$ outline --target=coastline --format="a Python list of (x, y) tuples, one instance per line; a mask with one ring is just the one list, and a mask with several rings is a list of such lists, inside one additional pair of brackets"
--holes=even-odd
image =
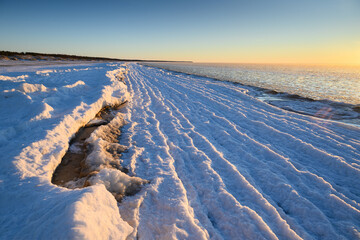
[[(324, 99), (313, 99), (308, 97), (286, 92), (280, 92), (273, 89), (243, 84), (243, 83), (222, 78), (217, 78), (206, 74), (202, 74), (184, 71), (178, 71), (168, 67), (150, 63), (140, 63), (141, 65), (158, 68), (164, 70), (171, 72), (188, 75), (192, 75), (230, 83), (235, 85), (239, 85), (249, 90), (248, 94), (259, 100), (288, 111), (294, 112), (300, 114), (328, 120), (350, 125), (360, 127), (360, 104), (351, 104), (342, 102), (338, 102)], [(283, 104), (287, 101), (291, 101), (291, 104)]]
[[(149, 236), (160, 239), (183, 238), (207, 239), (211, 238), (292, 238), (341, 237), (350, 239), (357, 235), (358, 214), (360, 167), (357, 150), (360, 146), (357, 136), (360, 129), (283, 110), (260, 101), (250, 95), (246, 86), (189, 75), (179, 74), (136, 64), (105, 63), (88, 67), (77, 66), (73, 68), (57, 67), (26, 73), (21, 72), (15, 73), (0, 82), (4, 89), (1, 96), (7, 105), (16, 104), (15, 111), (5, 114), (11, 121), (1, 118), (4, 138), (2, 166), (0, 176), (4, 207), (0, 208), (3, 236), (9, 238), (41, 237), (50, 234), (63, 238), (98, 238), (135, 239)], [(104, 106), (120, 104), (126, 100), (128, 104), (114, 124), (114, 134), (122, 125), (121, 136), (115, 142), (127, 148), (117, 157), (131, 179), (141, 182), (145, 179), (150, 182), (134, 195), (121, 198), (121, 203), (116, 202), (116, 196), (110, 193), (112, 189), (123, 189), (121, 184), (129, 179), (122, 173), (101, 169), (99, 178), (94, 179), (94, 185), (72, 190), (54, 185), (50, 181), (54, 171), (69, 148), (70, 141), (81, 126), (86, 125)], [(92, 138), (94, 163), (107, 163), (110, 157), (101, 150), (113, 147), (101, 138)], [(108, 132), (99, 128), (96, 136), (107, 136)], [(126, 86), (118, 79), (125, 76)], [(16, 231), (20, 224), (22, 231)], [(38, 215), (46, 216), (38, 220)]]

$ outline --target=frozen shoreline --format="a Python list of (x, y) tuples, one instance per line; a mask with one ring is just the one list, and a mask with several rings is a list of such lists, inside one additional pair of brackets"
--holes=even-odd
[[(251, 239), (260, 238), (272, 239), (321, 238), (327, 239), (342, 238), (356, 238), (358, 234), (359, 198), (358, 185), (360, 173), (359, 146), (360, 128), (339, 123), (297, 114), (274, 107), (249, 96), (247, 87), (191, 75), (177, 73), (155, 68), (130, 65), (128, 81), (130, 92), (133, 97), (129, 104), (131, 119), (124, 129), (127, 141), (137, 142), (123, 157), (124, 161), (135, 165), (130, 169), (140, 177), (151, 180), (153, 187), (138, 197), (142, 207), (131, 216), (130, 220), (140, 218), (137, 229), (139, 236), (155, 236), (154, 238), (166, 238), (159, 233), (170, 220), (175, 225), (167, 238), (186, 238), (181, 229), (194, 238), (232, 239), (237, 238)], [(162, 212), (162, 216), (157, 217), (155, 222), (156, 212)], [(182, 219), (183, 224), (176, 224), (176, 219)], [(164, 207), (168, 205), (175, 206), (169, 209)]]
[[(180, 74), (135, 64), (104, 63), (85, 66), (48, 66), (44, 69), (20, 70), (1, 74), (1, 136), (0, 204), (0, 237), (27, 239), (31, 238), (46, 239), (49, 235), (59, 238), (166, 239), (210, 239), (255, 238), (278, 239), (343, 238), (350, 239), (359, 238), (360, 200), (360, 153), (359, 128), (289, 112), (257, 100), (242, 86), (191, 75)], [(121, 164), (128, 169), (130, 175), (152, 181), (134, 196), (125, 197), (119, 205), (112, 194), (105, 189), (122, 189), (116, 183), (121, 176), (112, 172), (102, 172), (101, 178), (94, 180), (95, 185), (81, 189), (70, 190), (53, 185), (50, 181), (53, 172), (68, 148), (70, 139), (77, 130), (91, 120), (102, 107), (123, 102), (128, 99), (128, 106), (121, 115), (127, 123), (123, 128), (119, 143), (128, 149), (121, 158)], [(122, 72), (127, 72), (125, 86), (115, 78)], [(106, 160), (100, 151), (95, 159)], [(14, 107), (10, 112), (8, 106)]]
[[(201, 65), (193, 64), (193, 65), (177, 63), (141, 63), (142, 65), (154, 67), (174, 72), (185, 74), (189, 74), (201, 77), (208, 77), (219, 81), (223, 81), (235, 84), (239, 84), (244, 88), (248, 89), (248, 94), (262, 101), (289, 111), (325, 119), (338, 121), (344, 123), (354, 125), (360, 127), (360, 104), (355, 105), (348, 103), (319, 98), (312, 98), (303, 93), (298, 92), (296, 89), (289, 89), (288, 87), (289, 92), (283, 92), (266, 85), (262, 87), (251, 84), (250, 83), (249, 79), (243, 83), (232, 74), (224, 74), (224, 69), (219, 68), (216, 64), (207, 66), (202, 70)], [(261, 65), (252, 68), (248, 67), (251, 65), (247, 65), (249, 72), (253, 72), (256, 69), (261, 70)], [(234, 69), (229, 68), (229, 72), (234, 72)], [(272, 66), (273, 70), (280, 70)], [(270, 75), (275, 73), (268, 71)], [(254, 79), (258, 78), (255, 74)], [(305, 75), (301, 76), (306, 78), (306, 73)], [(310, 71), (307, 75), (311, 75)], [(237, 77), (241, 79), (241, 75)], [(279, 75), (279, 78), (284, 76)], [(326, 69), (322, 69), (324, 72)], [(261, 84), (258, 81), (257, 84)]]

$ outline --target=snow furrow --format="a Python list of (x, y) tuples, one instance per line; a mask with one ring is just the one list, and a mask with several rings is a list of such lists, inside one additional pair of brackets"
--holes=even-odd
[[(224, 169), (222, 169), (219, 171), (217, 172), (223, 172), (223, 175), (226, 176), (232, 176), (232, 180), (236, 174), (229, 172), (228, 172), (224, 174)], [(256, 199), (260, 198), (258, 197), (253, 198), (255, 199), (251, 199), (246, 202), (248, 202), (247, 204), (251, 203), (256, 202)], [(212, 161), (213, 160), (216, 159), (216, 156), (211, 156)], [(241, 196), (241, 194), (233, 194), (236, 196)], [(226, 181), (231, 184), (233, 181)], [(219, 123), (219, 124), (216, 125), (223, 126), (223, 124), (221, 124)], [(274, 219), (274, 217), (269, 217), (269, 219)], [(204, 151), (209, 152), (211, 152), (207, 149)], [(235, 182), (238, 184), (239, 184), (239, 181), (234, 181)], [(242, 156), (245, 153), (241, 153)], [(261, 204), (257, 203), (257, 204), (261, 206)], [(220, 165), (225, 165), (223, 164), (217, 164)], [(212, 130), (208, 131), (206, 132), (212, 132), (210, 131)], [(211, 115), (210, 112), (209, 115)], [(193, 137), (194, 139), (196, 138), (194, 137)], [(233, 189), (235, 188), (233, 187), (232, 187)], [(248, 194), (249, 196), (249, 191)], [(227, 137), (226, 135), (225, 137)]]
[(353, 164), (359, 162), (358, 142), (354, 134), (360, 134), (357, 128), (347, 128), (339, 124), (287, 112), (260, 102), (246, 95), (246, 91), (239, 85), (211, 80), (132, 64), (127, 80), (129, 90), (132, 96), (127, 114), (130, 122), (124, 130), (125, 138), (131, 142), (129, 150), (123, 157), (133, 173), (140, 177), (151, 180), (151, 184), (137, 200), (142, 203), (130, 214), (124, 207), (120, 207), (122, 216), (128, 215), (134, 222), (137, 237), (153, 236), (155, 238), (198, 238), (227, 239), (240, 238), (293, 239), (301, 237), (305, 239), (318, 238), (330, 239), (337, 238), (354, 238), (359, 233), (360, 215), (358, 183), (360, 178), (358, 166)]
[[(320, 149), (315, 148), (310, 144), (299, 139), (291, 134), (285, 133), (275, 129), (262, 122), (260, 123), (264, 126), (259, 127), (262, 131), (261, 136), (256, 137), (266, 145), (270, 145), (274, 141), (279, 143), (284, 142), (290, 143), (284, 149), (281, 144), (275, 144), (269, 148), (277, 148), (281, 154), (285, 152), (287, 153), (287, 157), (293, 162), (301, 162), (301, 168), (310, 165), (304, 163), (311, 162), (313, 158), (320, 160), (323, 164), (313, 165), (307, 168), (312, 171), (316, 168), (321, 168), (318, 170), (315, 169), (315, 173), (319, 171), (324, 179), (334, 178), (336, 181), (335, 187), (340, 191), (349, 193), (348, 188), (356, 193), (350, 197), (356, 198), (359, 187), (351, 181), (346, 180), (352, 175), (358, 175), (359, 171), (353, 166), (346, 163), (343, 158), (336, 156), (331, 156), (331, 154)], [(328, 142), (321, 147), (325, 146), (330, 150), (337, 149), (336, 145), (332, 142), (326, 141)], [(258, 121), (253, 121), (251, 124), (256, 126), (260, 124)], [(307, 155), (298, 155), (299, 150), (300, 151), (308, 153)], [(242, 116), (235, 116), (231, 115), (231, 118), (236, 119), (236, 120)], [(208, 114), (214, 114), (215, 110), (210, 110)], [(344, 186), (344, 184), (347, 188), (338, 187), (338, 185)], [(247, 130), (242, 128), (241, 131), (247, 132)], [(281, 139), (285, 135), (288, 139)], [(162, 83), (162, 87), (166, 85), (166, 83)], [(218, 124), (224, 127), (224, 123)], [(271, 128), (271, 131), (267, 131), (267, 128)], [(280, 134), (284, 135), (280, 137), (276, 135)], [(195, 99), (199, 99), (202, 96), (199, 96)], [(351, 150), (354, 154), (354, 150), (352, 147)], [(246, 129), (254, 128), (250, 126)], [(250, 133), (250, 137), (255, 135)], [(330, 173), (330, 177), (327, 177), (328, 173)], [(201, 104), (199, 101), (195, 104)], [(207, 107), (203, 105), (203, 109)], [(256, 115), (255, 119), (259, 119)], [(308, 137), (305, 141), (309, 141)], [(343, 148), (341, 152), (345, 152)], [(349, 159), (347, 155), (345, 159)], [(310, 160), (308, 156), (312, 156)], [(283, 128), (278, 126), (278, 129)], [(230, 114), (226, 116), (229, 118)], [(226, 118), (224, 121), (228, 121)], [(223, 115), (221, 112), (219, 114)], [(333, 165), (335, 166), (328, 166)]]
[[(213, 164), (212, 162), (212, 168), (218, 168), (220, 169), (216, 172), (223, 176), (222, 181), (230, 176), (232, 177), (230, 178), (236, 178), (236, 175), (240, 177), (242, 181), (245, 181), (244, 184), (249, 185), (248, 183), (232, 164), (229, 162), (224, 158), (224, 154), (217, 149), (206, 137), (195, 131), (191, 131), (189, 135), (194, 142), (192, 143), (196, 146), (200, 146), (198, 147), (203, 148), (202, 152), (207, 153), (209, 160), (213, 162), (218, 159), (219, 163), (220, 164)], [(258, 194), (256, 197), (250, 201), (249, 202), (257, 201), (259, 198)], [(225, 180), (226, 183), (227, 181), (230, 186), (233, 182), (230, 180)], [(217, 167), (219, 166), (223, 166), (221, 168)], [(178, 108), (176, 112), (179, 112)], [(172, 107), (176, 108), (174, 105)], [(228, 171), (225, 169), (228, 168)], [(249, 187), (252, 188), (252, 186)], [(193, 129), (195, 128), (194, 126)], [(207, 131), (210, 132), (212, 131)]]
[[(192, 145), (196, 152), (200, 152), (205, 157), (203, 161), (208, 161), (210, 165), (211, 170), (219, 180), (218, 181), (221, 185), (225, 185), (222, 187), (222, 191), (227, 191), (229, 195), (228, 189), (232, 182), (228, 179), (230, 175), (233, 178), (238, 178), (237, 183), (241, 185), (243, 189), (248, 189), (246, 194), (250, 195), (255, 194), (252, 201), (259, 201), (259, 205), (267, 205), (266, 200), (264, 204), (262, 197), (259, 193), (251, 186), (249, 184), (234, 167), (233, 165), (223, 158), (221, 153), (219, 153), (215, 147), (202, 135), (195, 131), (191, 131), (188, 135), (190, 139), (194, 140)], [(221, 158), (224, 167), (222, 167), (214, 170), (213, 166), (220, 166), (220, 164), (215, 165), (212, 163), (215, 158)], [(234, 205), (241, 204), (236, 200)], [(233, 194), (230, 194), (229, 196), (236, 199)], [(258, 221), (262, 223), (263, 220), (260, 217)], [(199, 149), (195, 146), (201, 146), (202, 149)], [(154, 86), (149, 89), (157, 89)], [(243, 223), (247, 219), (242, 219)], [(160, 92), (155, 95), (159, 96)], [(159, 102), (163, 102), (163, 99), (159, 101)], [(176, 138), (175, 134), (172, 138)], [(231, 209), (231, 213), (235, 209)], [(240, 233), (236, 233), (238, 237)], [(276, 219), (276, 216), (271, 219)], [(236, 238), (236, 235), (231, 236)], [(289, 234), (288, 237), (293, 235)], [(191, 176), (195, 176), (192, 173)], [(235, 196), (239, 196), (239, 194), (235, 195)], [(206, 152), (209, 156), (204, 153)], [(171, 111), (169, 111), (171, 116)]]

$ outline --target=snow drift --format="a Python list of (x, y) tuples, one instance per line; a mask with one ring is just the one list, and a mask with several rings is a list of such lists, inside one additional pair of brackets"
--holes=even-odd
[[(77, 130), (91, 120), (100, 109), (108, 105), (117, 105), (127, 100), (129, 96), (125, 85), (117, 79), (126, 69), (125, 65), (118, 64), (111, 66), (104, 64), (89, 66), (86, 70), (87, 74), (83, 75), (84, 69), (65, 71), (64, 67), (39, 72), (29, 72), (25, 75), (2, 77), (1, 80), (5, 80), (1, 86), (1, 134), (1, 162), (0, 179), (1, 197), (0, 220), (2, 227), (1, 238), (34, 239), (44, 239), (52, 236), (59, 239), (76, 238), (97, 239), (101, 238), (124, 239), (132, 232), (132, 227), (121, 218), (114, 196), (105, 188), (106, 184), (97, 184), (84, 189), (69, 190), (52, 185), (50, 181), (52, 174), (68, 147), (70, 139)], [(8, 113), (7, 106), (11, 106), (12, 111)], [(96, 183), (101, 180), (93, 179)]]

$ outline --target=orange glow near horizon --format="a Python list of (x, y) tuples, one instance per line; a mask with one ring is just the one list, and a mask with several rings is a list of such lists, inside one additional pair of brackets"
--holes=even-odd
[[(291, 64), (301, 64), (332, 65), (337, 65), (360, 66), (360, 41), (346, 46), (333, 45), (304, 48), (284, 48), (280, 49), (270, 48), (246, 49), (248, 50), (239, 49), (227, 50), (220, 52), (221, 51), (205, 52), (198, 52), (196, 57), (191, 58), (194, 62), (210, 62), (245, 63)], [(190, 57), (183, 55), (184, 60), (190, 59)]]

